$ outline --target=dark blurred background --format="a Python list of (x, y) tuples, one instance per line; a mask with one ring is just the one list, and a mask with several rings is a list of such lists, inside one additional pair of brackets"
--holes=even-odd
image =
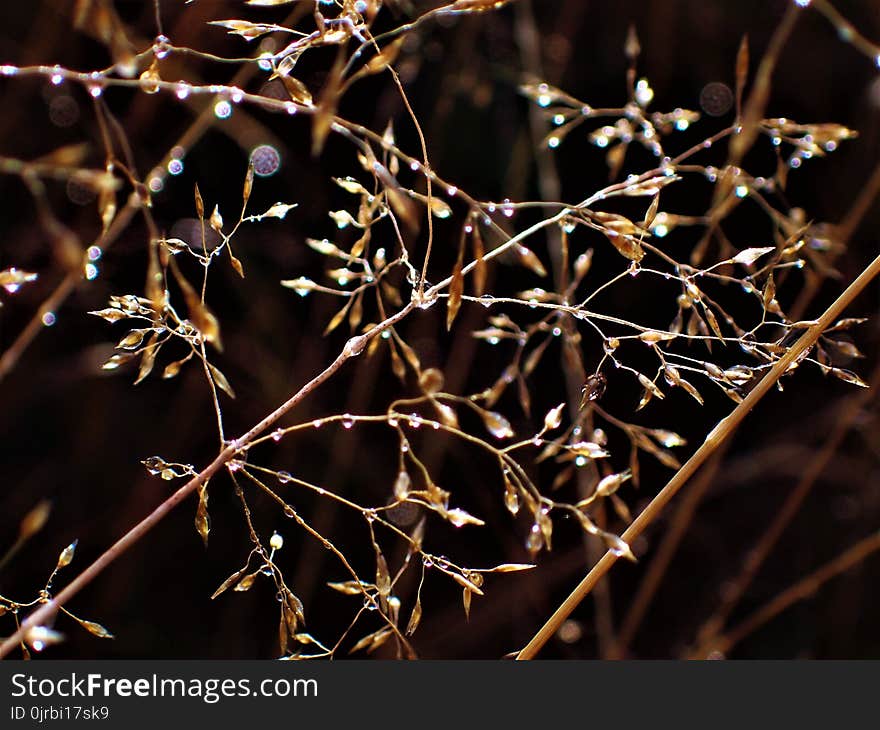
[[(140, 460), (155, 454), (199, 467), (213, 459), (217, 443), (213, 411), (200, 368), (190, 365), (173, 381), (153, 376), (133, 387), (134, 369), (100, 370), (125, 330), (84, 314), (105, 307), (110, 294), (143, 293), (148, 233), (137, 217), (98, 263), (100, 276), (79, 286), (0, 383), (1, 551), (14, 542), (21, 519), (41, 498), (53, 501), (49, 523), (0, 571), (0, 594), (26, 601), (42, 586), (62, 547), (79, 538), (75, 560), (57, 580), (59, 587), (166, 497), (176, 485), (148, 475)], [(434, 169), (478, 200), (539, 197), (527, 101), (516, 90), (526, 73), (517, 31), (534, 19), (544, 80), (597, 107), (626, 103), (624, 38), (634, 24), (643, 49), (638, 68), (655, 90), (653, 110), (700, 109), (700, 91), (715, 81), (731, 86), (740, 38), (748, 33), (754, 70), (788, 3), (783, 1), (649, 0), (614, 2), (545, 0), (425, 25), (406, 44), (397, 65), (410, 100), (424, 128)], [(154, 195), (154, 215), (161, 226), (179, 236), (194, 213), (192, 187), (197, 181), (209, 210), (217, 202), (228, 223), (237, 208), (249, 152), (261, 143), (275, 146), (282, 160), (277, 174), (257, 180), (249, 210), (259, 212), (276, 201), (300, 204), (283, 220), (244, 228), (233, 243), (248, 275), (242, 280), (224, 263), (212, 269), (208, 301), (221, 319), (225, 351), (216, 359), (238, 394), (222, 402), (228, 434), (243, 432), (302, 385), (339, 351), (347, 333), (320, 336), (339, 302), (317, 294), (302, 299), (276, 281), (306, 275), (321, 281), (322, 262), (303, 240), (339, 235), (327, 214), (351, 201), (329, 178), (360, 174), (350, 143), (332, 135), (319, 159), (310, 156), (310, 121), (243, 106), (212, 125), (183, 158), (183, 170)], [(212, 533), (207, 551), (193, 528), (194, 499), (182, 505), (71, 602), (71, 611), (109, 627), (117, 639), (103, 642), (68, 622), (58, 622), (68, 639), (50, 652), (55, 658), (269, 658), (277, 655), (277, 603), (267, 581), (242, 594), (209, 595), (242, 563), (249, 549), (240, 509), (227, 478), (211, 484)], [(803, 367), (750, 415), (698, 509), (629, 650), (637, 658), (682, 656), (743, 561), (836, 423), (853, 387)], [(774, 73), (767, 115), (848, 125), (861, 135), (826, 158), (811, 160), (790, 175), (785, 199), (816, 221), (841, 222), (880, 161), (880, 72), (815, 11), (804, 11)], [(422, 594), (425, 615), (413, 645), (425, 658), (496, 658), (523, 646), (590, 566), (578, 528), (561, 521), (553, 546), (531, 573), (491, 577), (465, 623), (458, 587), (430, 573)], [(734, 624), (796, 581), (877, 529), (880, 515), (880, 439), (874, 402), (868, 402), (731, 619)], [(733, 658), (863, 658), (880, 656), (880, 558), (869, 557), (742, 640), (729, 654)], [(426, 545), (467, 565), (526, 561), (527, 518), (515, 520), (504, 510), (500, 478), (491, 461), (460, 445), (425, 435), (413, 441), (455, 503), (485, 518), (488, 527), (454, 532), (431, 521)], [(365, 503), (387, 502), (397, 469), (396, 444), (383, 427), (314, 431), (253, 452), (251, 460), (294, 473)], [(89, 165), (102, 166), (103, 154), (94, 109), (83, 88), (42, 78), (1, 78), (0, 155), (30, 160), (74, 141), (90, 143)], [(40, 273), (39, 281), (2, 300), (0, 350), (6, 350), (62, 277), (21, 180), (0, 177), (0, 268), (15, 266)], [(105, 46), (71, 27), (71, 2), (4, 3), (0, 15), (0, 62), (92, 69), (111, 65)], [(309, 632), (332, 643), (354, 614), (357, 601), (325, 589), (324, 582), (347, 577), (330, 555), (256, 494), (253, 516), (262, 535), (280, 531), (287, 540), (278, 560), (292, 589), (305, 603)], [(426, 365), (444, 369), (449, 390), (469, 394), (492, 384), (512, 352), (476, 342), (466, 333), (485, 324), (487, 310), (465, 304), (451, 334), (440, 306), (410, 318), (400, 330)], [(146, 177), (208, 102), (111, 87), (103, 97), (126, 131), (140, 174)], [(371, 359), (360, 358), (307, 400), (295, 414), (297, 421), (337, 412), (382, 413), (392, 399), (418, 393), (392, 376), (384, 348)], [(205, 21), (241, 17), (278, 22), (290, 9), (255, 10), (235, 1), (163, 2), (163, 30), (173, 43), (227, 56), (251, 55), (256, 47)], [(714, 393), (702, 409), (681, 393), (634, 415), (638, 392), (624, 379), (612, 383), (602, 405), (620, 418), (680, 431), (694, 447), (732, 404)], [(382, 75), (360, 82), (344, 99), (339, 113), (379, 131), (393, 118), (401, 148), (416, 154), (418, 142), (391, 81)], [(589, 123), (572, 133), (555, 154), (564, 200), (578, 201), (608, 181), (603, 152), (587, 142)], [(299, 512), (339, 543), (369, 576), (372, 556), (364, 525), (322, 501), (293, 497)], [(874, 204), (837, 263), (842, 279), (824, 284), (805, 314), (815, 317), (875, 255), (880, 212)], [(634, 546), (641, 563), (614, 566), (604, 604), (616, 625), (623, 618), (668, 523), (662, 518)], [(532, 433), (546, 410), (564, 398), (557, 347), (531, 379), (534, 417), (525, 419), (512, 392), (498, 406), (523, 433)], [(601, 655), (592, 597), (541, 655), (550, 658), (593, 658)], [(48, 193), (57, 217), (89, 244), (100, 230), (94, 202), (52, 182)], [(162, 78), (227, 83), (240, 67), (174, 55), (163, 63)], [(121, 1), (114, 4), (140, 51), (157, 33), (152, 3)], [(880, 13), (874, 0), (838, 0), (837, 7), (867, 38), (880, 40)], [(670, 471), (645, 460), (641, 488), (620, 491), (635, 513), (668, 480)], [(767, 218), (755, 213), (727, 232), (739, 247), (773, 245)], [(676, 153), (730, 123), (732, 113), (703, 119), (667, 144)], [(849, 365), (867, 379), (877, 355), (877, 321), (873, 319), (852, 333), (867, 358)], [(606, 306), (636, 319), (653, 306), (644, 290), (628, 286)], [(439, 225), (435, 278), (441, 278), (454, 260), (458, 229)], [(502, 265), (491, 274), (500, 293), (541, 284), (530, 274)], [(333, 56), (329, 52), (306, 57), (298, 71), (309, 88), (319, 89)], [(701, 213), (712, 195), (709, 186), (685, 185), (674, 204), (680, 212)], [(874, 318), (878, 291), (873, 284), (847, 314)], [(773, 175), (773, 158), (755, 154), (753, 174)], [(380, 28), (405, 21), (406, 7), (379, 16)], [(667, 240), (685, 252), (695, 239), (685, 232)], [(263, 71), (242, 86), (259, 93), (269, 76)], [(401, 590), (406, 617), (414, 595), (411, 580)], [(798, 292), (794, 280), (780, 295), (785, 307)], [(597, 256), (598, 274), (620, 261)], [(547, 262), (546, 246), (535, 238), (534, 249)], [(624, 442), (616, 466), (626, 467)], [(589, 367), (601, 354), (584, 352)], [(14, 629), (6, 616), (0, 634)], [(160, 368), (174, 357), (163, 351)]]

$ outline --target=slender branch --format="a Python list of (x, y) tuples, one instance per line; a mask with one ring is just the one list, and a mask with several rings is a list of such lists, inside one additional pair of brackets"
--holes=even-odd
[[(809, 351), (823, 332), (880, 272), (880, 255), (872, 261), (823, 314), (773, 366), (739, 405), (710, 432), (701, 446), (653, 499), (620, 537), (631, 544), (657, 516), (693, 474), (706, 460), (732, 433), (754, 407), (790, 367)], [(561, 624), (591, 591), (597, 582), (617, 560), (617, 556), (610, 551), (603, 556), (559, 607), (523, 650), (517, 655), (517, 659), (531, 659), (556, 632)]]

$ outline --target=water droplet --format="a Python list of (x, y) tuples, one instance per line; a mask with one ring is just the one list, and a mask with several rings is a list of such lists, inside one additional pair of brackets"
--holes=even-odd
[(312, 422), (312, 424), (313, 428), (317, 429), (321, 428), (323, 424), (323, 420), (317, 419)]
[(168, 163), (167, 167), (168, 171), (171, 175), (179, 175), (183, 171), (184, 167), (182, 160), (177, 158), (172, 158)]
[(276, 475), (278, 481), (283, 484), (290, 482), (292, 478), (289, 472), (285, 471), (279, 471)]
[(554, 135), (549, 138), (547, 143), (550, 148), (554, 149), (558, 147), (560, 143), (560, 138)]
[(552, 335), (556, 337), (560, 336), (562, 333), (562, 331), (560, 327), (554, 327), (552, 331)]
[(165, 35), (159, 35), (154, 39), (153, 52), (156, 58), (161, 60), (167, 57), (170, 51), (169, 46), (170, 41)]
[(90, 261), (95, 261), (99, 260), (102, 256), (102, 249), (98, 246), (90, 246), (87, 250), (87, 256)]
[(354, 420), (350, 414), (344, 414), (342, 421), (343, 429), (350, 430), (354, 424)]
[(369, 611), (375, 611), (378, 607), (375, 601), (372, 597), (365, 597), (364, 602), (364, 608)]
[(639, 105), (645, 107), (651, 102), (654, 96), (654, 92), (649, 85), (647, 79), (642, 78), (636, 83), (634, 96)]
[(56, 315), (51, 311), (47, 311), (42, 314), (41, 321), (44, 326), (49, 327), (55, 324), (56, 320)]
[(280, 429), (277, 429), (273, 432), (272, 437), (273, 441), (278, 442), (282, 439), (284, 433), (283, 429), (278, 428)]
[(424, 555), (423, 558), (423, 564), (425, 568), (429, 568), (433, 567), (434, 563), (433, 559), (432, 557), (428, 555)]
[(537, 99), (537, 104), (543, 108), (548, 107), (552, 101), (551, 97), (547, 94), (540, 94)]
[(97, 85), (89, 85), (88, 89), (89, 93), (93, 98), (97, 98), (101, 96), (103, 92), (102, 86)]
[(368, 337), (361, 335), (356, 335), (348, 340), (346, 347), (349, 353), (353, 356), (359, 356), (364, 350), (368, 342)]
[(459, 189), (455, 186), (449, 186), (447, 189), (447, 194), (449, 197), (453, 197), (457, 194), (458, 190)]
[(95, 279), (98, 275), (99, 271), (98, 267), (91, 263), (84, 265), (84, 275), (87, 280), (91, 281)]
[(7, 64), (3, 64), (5, 65), (0, 65), (0, 75), (9, 76), (15, 75), (18, 71), (17, 67)]
[(232, 106), (227, 100), (221, 100), (216, 103), (214, 107), (214, 113), (217, 118), (224, 119), (228, 118), (232, 112)]
[(258, 66), (261, 70), (268, 71), (272, 69), (271, 61), (273, 54), (264, 52), (261, 55), (258, 61)]
[(175, 93), (178, 99), (183, 100), (187, 98), (190, 92), (189, 86), (185, 84), (179, 84), (176, 89)]
[(61, 73), (54, 73), (50, 79), (52, 84), (57, 86), (63, 82), (64, 78)]
[(411, 414), (408, 421), (410, 427), (414, 429), (419, 429), (421, 422), (417, 414)]

